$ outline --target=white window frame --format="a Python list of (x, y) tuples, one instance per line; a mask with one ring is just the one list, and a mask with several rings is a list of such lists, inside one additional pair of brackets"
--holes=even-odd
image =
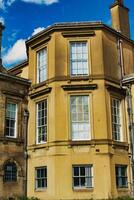
[(123, 124), (122, 115), (122, 104), (121, 99), (114, 97), (112, 97), (111, 100), (111, 109), (112, 125), (112, 137), (114, 141), (123, 141), (122, 128)]
[[(72, 179), (73, 185), (73, 189), (88, 189), (93, 188), (93, 165), (91, 164), (87, 165), (73, 165), (72, 168), (72, 172), (73, 174)], [(85, 175), (82, 175), (81, 172), (81, 168), (85, 168)], [(77, 168), (78, 170), (78, 175), (75, 175), (74, 170), (74, 168)], [(79, 183), (80, 184), (76, 186), (74, 183), (75, 183), (75, 180), (76, 178)], [(85, 185), (82, 185), (82, 179), (85, 179)]]
[[(84, 95), (79, 95), (75, 94), (77, 95), (70, 95), (70, 125), (71, 137), (72, 141), (82, 141), (91, 140), (91, 132), (90, 115), (90, 99), (89, 95), (83, 94)], [(83, 103), (82, 108), (83, 113), (82, 111), (81, 115), (85, 117), (85, 113), (87, 115), (88, 119), (88, 120), (83, 121), (85, 120), (80, 121), (76, 120), (76, 121), (72, 119), (73, 113), (77, 119), (79, 118), (78, 113), (80, 116), (80, 113), (76, 112), (73, 112), (72, 104), (71, 103), (71, 99), (74, 98), (79, 98), (81, 97), (87, 97), (87, 102), (88, 112), (86, 113), (84, 112), (84, 106), (85, 106)], [(82, 132), (81, 134), (82, 130), (84, 133), (84, 127), (85, 129), (84, 123), (86, 124), (88, 128), (87, 132), (88, 132), (86, 137), (86, 133), (84, 138), (84, 134), (82, 138)], [(77, 131), (74, 131), (73, 133), (74, 126), (76, 126), (78, 128), (78, 137), (76, 137), (76, 133)], [(78, 109), (78, 103), (77, 105), (75, 104), (76, 109)], [(80, 132), (80, 130), (82, 126), (83, 123), (83, 128)], [(79, 101), (77, 100), (76, 100), (77, 102)]]
[[(47, 142), (48, 127), (48, 101), (49, 100), (45, 99), (41, 101), (36, 104), (36, 144), (43, 144)], [(39, 125), (38, 121), (39, 122), (38, 118), (39, 120), (39, 108), (38, 108), (40, 103), (44, 103), (44, 116), (41, 118), (44, 118), (44, 124), (40, 125)], [(39, 141), (39, 128), (43, 128), (43, 126), (46, 130), (46, 132), (44, 132), (44, 138), (47, 138), (41, 141)], [(45, 103), (46, 101), (46, 106), (47, 104), (46, 108), (45, 107)], [(45, 113), (45, 109), (46, 109), (46, 116)], [(45, 121), (45, 117), (46, 119), (46, 124)], [(43, 137), (43, 134), (42, 135)]]
[[(40, 83), (47, 80), (47, 66), (48, 68), (47, 64), (48, 66), (47, 59), (47, 47), (46, 47), (42, 49), (37, 52), (37, 83)], [(41, 65), (39, 65), (41, 58), (40, 60), (39, 55), (43, 53), (44, 51), (44, 62), (41, 67)], [(44, 71), (44, 75), (43, 73)]]
[[(115, 168), (116, 180), (116, 184), (117, 188), (128, 188), (128, 180), (127, 169), (127, 165), (116, 165)], [(125, 174), (126, 175), (122, 174), (122, 171), (123, 167), (125, 170)], [(123, 179), (125, 179), (126, 184), (124, 186), (123, 183)]]
[[(89, 53), (88, 46), (88, 42), (86, 41), (70, 41), (70, 74), (72, 77), (75, 76), (88, 76), (89, 74), (89, 58), (88, 51)], [(81, 53), (78, 52), (78, 48), (80, 47), (76, 46), (79, 44), (86, 44), (86, 53), (83, 52), (83, 49)], [(76, 64), (76, 68), (75, 66), (76, 70), (75, 68), (76, 73), (73, 73), (73, 63)], [(75, 45), (75, 53), (72, 52), (72, 45)], [(86, 63), (86, 68), (84, 68), (84, 63)], [(81, 70), (81, 74), (80, 72)]]
[[(7, 117), (7, 105), (10, 104), (15, 105), (15, 113), (14, 124), (15, 122), (14, 131), (14, 135), (12, 136), (9, 134), (8, 136), (6, 130), (7, 126), (5, 123), (6, 128), (5, 126), (5, 136), (9, 138), (16, 138), (17, 136), (17, 127), (18, 115), (17, 117), (18, 109), (18, 104), (13, 102), (7, 102), (6, 107), (6, 123), (8, 118), (10, 120), (12, 119), (9, 117)], [(9, 125), (9, 133), (11, 128)], [(9, 123), (11, 123), (10, 121)]]
[[(47, 188), (47, 170), (47, 166), (42, 166), (40, 167), (36, 167), (35, 170), (35, 188), (36, 190), (45, 189)], [(37, 177), (37, 170), (46, 170), (46, 172), (44, 172), (44, 175), (46, 173), (46, 176), (43, 176)], [(38, 182), (39, 180), (42, 181), (40, 180), (44, 181), (44, 187), (42, 186), (43, 187), (39, 187)]]

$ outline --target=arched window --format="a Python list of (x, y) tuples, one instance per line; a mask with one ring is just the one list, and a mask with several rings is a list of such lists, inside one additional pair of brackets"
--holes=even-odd
[(13, 182), (17, 181), (17, 167), (15, 163), (13, 162), (9, 162), (5, 164), (4, 169), (4, 181), (7, 182)]

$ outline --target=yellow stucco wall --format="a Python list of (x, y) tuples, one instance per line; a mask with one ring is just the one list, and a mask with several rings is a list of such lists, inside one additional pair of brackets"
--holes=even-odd
[[(118, 64), (117, 45), (117, 39), (113, 34), (106, 31), (98, 30), (94, 30), (94, 35), (90, 36), (73, 36), (63, 37), (61, 30), (50, 34), (51, 37), (49, 41), (45, 42), (41, 42), (44, 38), (42, 37), (40, 43), (36, 45), (36, 40), (34, 41), (27, 47), (29, 52), (29, 67), (28, 77), (33, 82), (29, 93), (29, 99), (28, 106), (30, 115), (28, 124), (28, 196), (34, 196), (39, 198), (42, 200), (55, 200), (92, 199), (106, 199), (130, 194), (131, 171), (130, 167), (129, 146), (129, 140), (127, 124), (127, 113), (125, 109), (125, 98), (120, 91), (120, 79), (121, 77), (120, 68)], [(81, 95), (84, 94), (89, 95), (90, 109), (91, 140), (84, 142), (85, 141), (73, 142), (71, 140), (70, 121), (70, 95)], [(90, 73), (88, 77), (70, 77), (69, 60), (69, 41), (87, 41), (88, 45), (89, 69)], [(81, 164), (93, 164), (93, 188), (81, 190), (74, 190), (72, 186), (72, 166)], [(48, 124), (47, 143), (43, 144), (36, 144), (36, 104), (47, 98), (48, 100)], [(123, 142), (116, 142), (112, 140), (111, 109), (111, 96), (119, 97), (122, 101), (123, 117)], [(47, 71), (47, 81), (42, 83), (37, 84), (37, 68), (36, 64), (37, 60), (36, 53), (44, 47), (47, 47), (48, 70)], [(116, 164), (127, 165), (128, 188), (117, 189), (116, 184), (115, 168)], [(47, 189), (43, 190), (35, 190), (35, 167), (47, 166)], [(129, 74), (130, 65), (133, 65), (133, 54), (130, 45), (124, 39), (123, 44), (124, 61), (126, 70)], [(64, 91), (62, 87), (64, 85), (86, 85), (96, 84), (97, 88), (94, 90), (80, 90)], [(37, 94), (45, 90), (50, 87), (52, 88), (51, 92), (44, 94)], [(129, 62), (127, 62), (125, 55), (129, 55)], [(108, 90), (109, 86), (114, 89)], [(35, 97), (30, 97), (36, 93)], [(130, 71), (134, 71), (132, 67)]]

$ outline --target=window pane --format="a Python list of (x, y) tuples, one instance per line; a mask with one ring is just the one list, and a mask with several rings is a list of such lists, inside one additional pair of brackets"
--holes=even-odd
[(86, 186), (88, 187), (92, 187), (92, 177), (90, 178), (86, 178)]
[(79, 176), (79, 167), (74, 167), (74, 176)]
[(78, 177), (74, 177), (74, 187), (79, 187), (80, 186), (79, 182), (79, 178)]
[(85, 176), (85, 167), (80, 167), (80, 174), (81, 176)]
[(80, 184), (83, 188), (85, 186), (86, 187), (85, 181), (85, 177), (81, 177), (80, 180)]
[(87, 43), (85, 42), (71, 42), (70, 45), (70, 61), (71, 71), (71, 75), (88, 75), (88, 52)]

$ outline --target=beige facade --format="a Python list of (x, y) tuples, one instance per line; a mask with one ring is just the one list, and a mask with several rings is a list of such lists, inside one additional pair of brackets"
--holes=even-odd
[[(134, 73), (134, 42), (129, 39), (129, 30), (123, 27), (119, 32), (99, 22), (83, 22), (81, 23), (67, 23), (55, 24), (29, 39), (26, 44), (28, 55), (28, 61), (8, 71), (20, 77), (28, 78), (31, 82), (31, 86), (29, 91), (28, 106), (29, 113), (27, 147), (28, 160), (27, 177), (27, 195), (37, 197), (43, 200), (70, 200), (79, 199), (79, 200), (115, 198), (119, 196), (126, 196), (132, 194), (132, 154), (131, 143), (127, 97), (127, 88), (121, 84), (124, 77)], [(120, 28), (120, 25), (124, 23), (123, 20), (118, 20), (117, 9), (124, 16), (128, 10), (124, 6), (121, 1), (118, 1), (111, 7), (113, 20), (118, 22), (116, 29)]]

